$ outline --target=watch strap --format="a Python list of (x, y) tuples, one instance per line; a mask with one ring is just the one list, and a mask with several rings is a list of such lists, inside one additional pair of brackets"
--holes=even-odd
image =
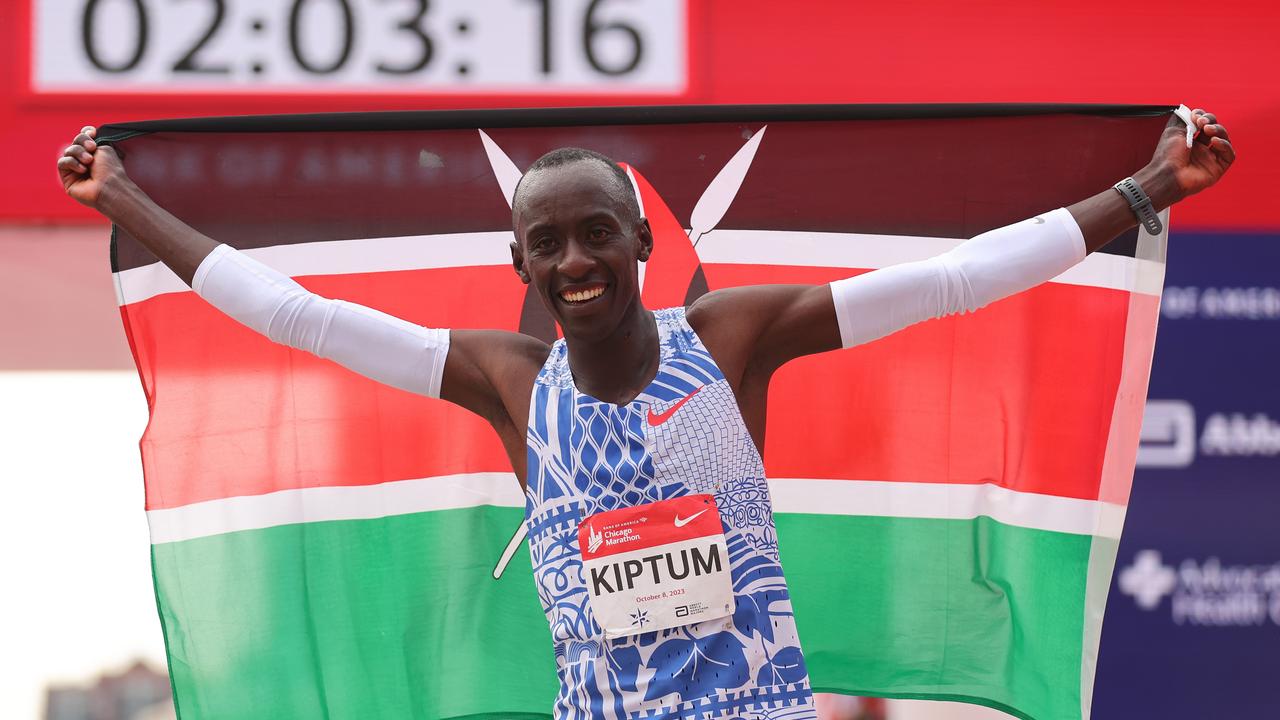
[(1148, 196), (1133, 177), (1128, 177), (1112, 186), (1126, 201), (1139, 222), (1149, 234), (1158, 235), (1163, 231), (1163, 225)]

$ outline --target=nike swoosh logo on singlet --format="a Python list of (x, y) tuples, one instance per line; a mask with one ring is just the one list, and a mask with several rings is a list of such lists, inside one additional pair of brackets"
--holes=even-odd
[(675, 518), (674, 523), (677, 528), (682, 527), (706, 512), (706, 509), (705, 509), (687, 518), (681, 518), (677, 515)]
[(650, 425), (655, 427), (664, 423), (684, 404), (702, 389), (701, 385), (669, 408), (661, 413), (655, 414), (650, 407), (648, 414), (648, 421)]

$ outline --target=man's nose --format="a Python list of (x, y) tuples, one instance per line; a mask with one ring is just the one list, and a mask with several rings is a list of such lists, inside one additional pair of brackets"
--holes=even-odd
[(573, 238), (567, 242), (559, 264), (559, 273), (569, 279), (577, 279), (585, 277), (595, 268), (596, 260), (580, 240)]

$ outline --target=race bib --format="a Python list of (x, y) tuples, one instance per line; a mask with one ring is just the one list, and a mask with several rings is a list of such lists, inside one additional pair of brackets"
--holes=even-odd
[(727, 547), (715, 500), (710, 494), (683, 497), (595, 514), (580, 523), (579, 538), (586, 582), (595, 619), (607, 637), (621, 637), (731, 616), (734, 606)]

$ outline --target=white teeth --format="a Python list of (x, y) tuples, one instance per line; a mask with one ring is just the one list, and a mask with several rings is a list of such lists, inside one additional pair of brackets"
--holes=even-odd
[(598, 297), (603, 294), (605, 288), (602, 286), (588, 290), (575, 292), (562, 292), (561, 294), (563, 299), (569, 302), (583, 302)]

